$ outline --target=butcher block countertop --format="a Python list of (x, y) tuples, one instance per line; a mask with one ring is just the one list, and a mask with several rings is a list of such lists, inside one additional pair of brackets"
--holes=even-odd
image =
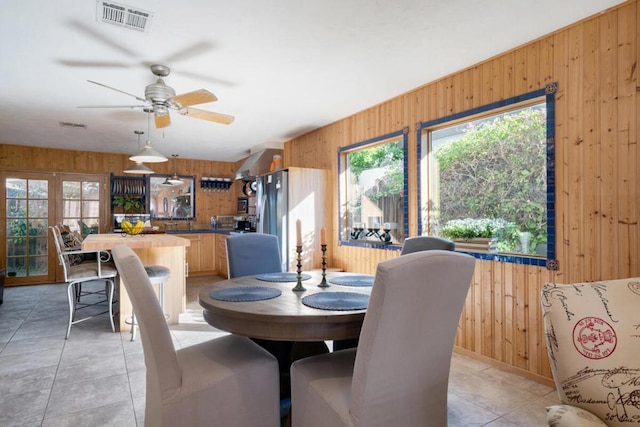
[[(171, 272), (169, 279), (164, 283), (164, 303), (165, 313), (169, 315), (168, 323), (178, 323), (180, 314), (185, 311), (186, 279), (185, 257), (186, 247), (191, 245), (191, 241), (174, 235), (160, 234), (131, 235), (111, 234), (90, 234), (83, 241), (82, 248), (88, 250), (111, 250), (115, 245), (122, 244), (127, 245), (135, 251), (144, 265), (161, 265), (167, 267)], [(118, 325), (120, 331), (130, 330), (130, 324), (126, 320), (132, 316), (132, 306), (122, 280), (118, 280), (118, 297), (119, 312)]]
[(191, 246), (190, 240), (173, 235), (165, 234), (157, 234), (127, 235), (124, 236), (120, 234), (112, 233), (110, 234), (90, 234), (82, 241), (82, 248), (86, 250), (111, 250), (115, 245), (124, 244), (133, 249), (155, 248), (166, 247)]

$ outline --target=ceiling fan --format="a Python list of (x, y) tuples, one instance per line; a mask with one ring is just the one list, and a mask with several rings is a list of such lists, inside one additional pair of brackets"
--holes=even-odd
[(190, 106), (217, 101), (217, 97), (207, 90), (201, 89), (176, 96), (174, 89), (166, 84), (162, 78), (168, 76), (170, 72), (169, 66), (154, 64), (149, 67), (153, 74), (158, 77), (156, 82), (146, 86), (144, 98), (101, 83), (90, 80), (88, 82), (131, 96), (144, 103), (140, 105), (89, 106), (81, 106), (77, 108), (141, 108), (146, 112), (154, 114), (155, 128), (163, 128), (171, 125), (169, 110), (175, 110), (182, 115), (224, 124), (231, 124), (235, 117), (219, 113), (194, 108)]

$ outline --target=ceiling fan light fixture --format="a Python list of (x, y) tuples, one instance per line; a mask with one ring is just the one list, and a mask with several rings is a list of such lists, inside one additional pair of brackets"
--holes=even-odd
[(152, 174), (155, 172), (154, 171), (142, 163), (137, 161), (134, 165), (128, 168), (123, 171), (124, 173), (133, 174)]
[(169, 159), (163, 155), (152, 147), (150, 139), (148, 140), (145, 146), (142, 151), (137, 154), (133, 156), (129, 157), (129, 159), (135, 162), (145, 163), (152, 163), (165, 162)]

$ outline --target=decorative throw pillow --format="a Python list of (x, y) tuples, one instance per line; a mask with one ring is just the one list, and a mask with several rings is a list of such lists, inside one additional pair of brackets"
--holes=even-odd
[[(78, 244), (78, 240), (74, 233), (69, 231), (62, 231), (61, 235), (66, 249), (74, 249), (78, 250), (82, 248), (81, 247), (82, 239)], [(70, 266), (74, 266), (79, 264), (83, 262), (84, 258), (82, 254), (68, 254), (68, 257)]]

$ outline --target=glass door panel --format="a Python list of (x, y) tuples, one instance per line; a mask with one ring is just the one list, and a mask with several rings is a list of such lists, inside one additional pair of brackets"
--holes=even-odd
[(9, 278), (26, 278), (49, 277), (48, 230), (51, 207), (49, 202), (50, 190), (50, 183), (47, 177), (12, 176), (4, 178), (5, 194), (5, 211), (6, 215), (5, 228), (6, 237), (5, 256), (7, 274)]
[(73, 231), (77, 231), (84, 237), (89, 234), (100, 233), (101, 195), (101, 178), (89, 179), (79, 179), (63, 179), (62, 184), (62, 209), (63, 215), (62, 222), (66, 225)]

